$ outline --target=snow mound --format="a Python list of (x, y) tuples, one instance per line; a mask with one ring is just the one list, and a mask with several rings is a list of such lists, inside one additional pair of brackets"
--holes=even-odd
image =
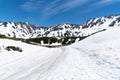
[(38, 46), (31, 45), (27, 44), (17, 41), (8, 40), (4, 39), (0, 39), (0, 47), (1, 45), (6, 46), (10, 45), (15, 46), (17, 46), (23, 49), (23, 52), (19, 53), (15, 52), (10, 52), (4, 51), (0, 52), (0, 80), (120, 80), (120, 34), (120, 28), (114, 27), (115, 28), (110, 28), (106, 31), (98, 33), (85, 39), (84, 40), (74, 44), (66, 47), (56, 48), (46, 48)]

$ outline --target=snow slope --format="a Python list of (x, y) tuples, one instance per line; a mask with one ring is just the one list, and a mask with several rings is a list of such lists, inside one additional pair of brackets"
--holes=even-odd
[[(120, 80), (120, 35), (116, 35), (116, 34), (120, 34), (119, 27), (113, 27), (115, 28), (110, 28), (106, 31), (98, 33), (87, 38), (82, 41), (79, 42), (69, 46), (58, 48), (48, 48), (37, 46), (32, 45), (24, 43), (18, 41), (14, 41), (5, 39), (0, 39), (0, 65), (0, 80)], [(9, 51), (9, 52), (1, 48), (9, 45), (16, 46), (23, 48), (23, 52)]]

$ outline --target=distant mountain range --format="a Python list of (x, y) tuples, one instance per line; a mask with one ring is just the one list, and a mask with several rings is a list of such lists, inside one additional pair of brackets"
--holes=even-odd
[(83, 36), (87, 36), (94, 33), (104, 29), (107, 29), (109, 27), (116, 27), (120, 26), (120, 15), (108, 15), (110, 16), (106, 16), (97, 18), (93, 18), (87, 21), (82, 24), (74, 24), (68, 23), (60, 24), (53, 26), (48, 27), (42, 26), (35, 26), (27, 22), (0, 22), (0, 34), (7, 36), (7, 37), (22, 38), (26, 39), (27, 38), (33, 38), (46, 37), (44, 36), (49, 37), (71, 37), (76, 36), (74, 37)]

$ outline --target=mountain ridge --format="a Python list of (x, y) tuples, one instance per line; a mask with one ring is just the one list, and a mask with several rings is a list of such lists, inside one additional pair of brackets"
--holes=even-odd
[(87, 36), (103, 29), (107, 29), (107, 27), (109, 27), (120, 26), (120, 15), (118, 14), (116, 15), (110, 15), (96, 18), (92, 18), (88, 20), (82, 24), (78, 24), (68, 23), (59, 24), (52, 26), (47, 27), (45, 26), (37, 26), (30, 24), (32, 23), (26, 22), (13, 22), (7, 21), (9, 22), (4, 22), (0, 21), (0, 34), (4, 35), (8, 37), (21, 38), (30, 38), (47, 37), (69, 37), (76, 36), (74, 37), (83, 36)]

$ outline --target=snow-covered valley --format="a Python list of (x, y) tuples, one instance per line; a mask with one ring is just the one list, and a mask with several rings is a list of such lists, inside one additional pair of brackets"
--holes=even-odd
[[(77, 42), (71, 45), (57, 48), (48, 48), (29, 44), (18, 41), (11, 40), (7, 39), (0, 39), (0, 80), (120, 80), (120, 34), (120, 27), (111, 27), (106, 30), (106, 31), (95, 34), (79, 42)], [(6, 50), (7, 45), (8, 46), (13, 46), (18, 47), (22, 49), (22, 52), (11, 50), (10, 51)]]

